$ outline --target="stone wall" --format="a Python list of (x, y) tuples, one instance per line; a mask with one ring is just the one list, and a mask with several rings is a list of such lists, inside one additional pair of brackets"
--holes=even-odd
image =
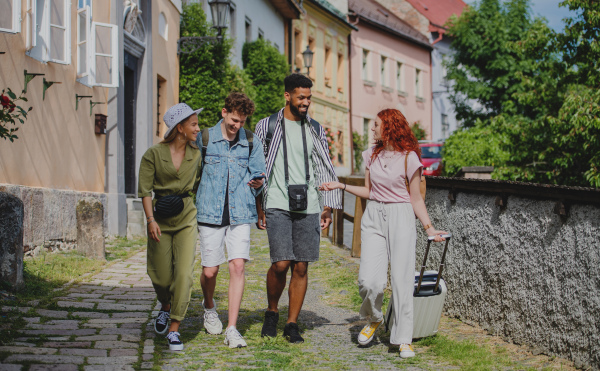
[(50, 251), (75, 249), (77, 240), (77, 229), (76, 206), (78, 201), (86, 196), (98, 199), (104, 205), (104, 231), (107, 231), (107, 219), (106, 194), (90, 192), (82, 192), (42, 188), (38, 188), (6, 184), (0, 184), (0, 192), (5, 192), (14, 195), (22, 201), (24, 210), (23, 227), (23, 246), (25, 255), (35, 255), (44, 250)]
[[(556, 207), (561, 194), (576, 195), (578, 189), (555, 187), (556, 196), (545, 198), (544, 187), (523, 187), (518, 192), (485, 192), (486, 181), (479, 181), (471, 191), (457, 189), (455, 184), (444, 187), (441, 180), (432, 188), (428, 177), (427, 207), (435, 228), (450, 231), (454, 236), (449, 245), (444, 276), (448, 286), (448, 293), (444, 309), (446, 314), (479, 324), (490, 332), (518, 344), (528, 344), (535, 353), (544, 353), (569, 358), (578, 366), (600, 369), (600, 329), (598, 325), (600, 312), (600, 201), (599, 192), (587, 190), (582, 200), (565, 202), (567, 213), (559, 216), (561, 207)], [(417, 264), (418, 269), (426, 244), (426, 237), (422, 229), (418, 227)], [(430, 269), (439, 263), (443, 244), (438, 244), (430, 252)], [(503, 183), (487, 181), (498, 190), (502, 190)], [(519, 196), (520, 192), (532, 196)]]

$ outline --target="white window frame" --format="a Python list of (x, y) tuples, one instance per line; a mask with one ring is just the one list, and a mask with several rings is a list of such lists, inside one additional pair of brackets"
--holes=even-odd
[(396, 65), (396, 87), (398, 92), (405, 92), (404, 85), (404, 63), (400, 61), (398, 61)]
[[(90, 34), (91, 40), (90, 44), (91, 48), (89, 64), (90, 68), (90, 81), (92, 85), (106, 87), (118, 87), (119, 69), (118, 29), (118, 25), (96, 22), (92, 22), (92, 31)], [(98, 83), (96, 80), (96, 56), (110, 57), (112, 58), (111, 69), (111, 83)], [(97, 53), (95, 40), (96, 40), (97, 27), (105, 27), (111, 29), (111, 54), (105, 54)]]
[(12, 1), (12, 11), (13, 9), (12, 16), (12, 26), (14, 26), (10, 29), (2, 28), (0, 28), (0, 32), (13, 33), (17, 33), (21, 32), (21, 0), (9, 0)]
[[(50, 4), (51, 0), (32, 0), (31, 6), (27, 8), (28, 16), (31, 16), (32, 22), (30, 32), (32, 33), (31, 38), (27, 37), (27, 54), (33, 58), (42, 62), (51, 62), (61, 64), (71, 64), (71, 0), (55, 0), (64, 2), (64, 25), (51, 25)], [(52, 27), (64, 30), (64, 59), (50, 59), (52, 46), (51, 41), (51, 31)], [(42, 7), (38, 6), (41, 2)]]
[[(86, 85), (89, 85), (90, 66), (91, 42), (90, 43), (91, 35), (91, 9), (89, 5), (85, 5), (83, 8), (79, 8), (77, 14), (77, 37), (76, 42), (77, 50), (76, 63), (77, 77), (79, 81)], [(83, 19), (86, 24), (82, 26), (86, 29), (86, 37), (82, 42), (79, 34), (81, 27), (79, 23), (82, 19), (82, 14), (85, 14)], [(80, 70), (82, 57), (85, 58), (86, 64), (85, 72)], [(81, 50), (80, 46), (85, 43), (85, 56), (81, 56)]]

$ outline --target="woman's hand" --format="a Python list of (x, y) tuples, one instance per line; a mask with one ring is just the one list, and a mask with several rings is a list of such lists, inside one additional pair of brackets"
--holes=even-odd
[(324, 183), (320, 186), (319, 185), (319, 190), (324, 191), (329, 191), (337, 189), (343, 189), (344, 187), (344, 185), (342, 183), (336, 181)]
[(152, 221), (148, 223), (148, 234), (150, 238), (158, 242), (160, 241), (158, 236), (161, 236), (161, 232), (157, 222), (153, 219)]
[(445, 238), (441, 237), (441, 235), (446, 234), (448, 234), (448, 232), (434, 229), (433, 227), (429, 227), (426, 231), (427, 235), (431, 237), (431, 236), (435, 236), (434, 241), (436, 242), (440, 242), (445, 241)]

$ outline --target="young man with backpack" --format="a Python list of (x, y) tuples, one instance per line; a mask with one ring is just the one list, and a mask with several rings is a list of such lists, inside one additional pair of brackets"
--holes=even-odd
[(263, 119), (256, 125), (255, 134), (264, 144), (267, 182), (262, 194), (262, 202), (257, 202), (259, 222), (258, 227), (267, 230), (272, 265), (267, 273), (267, 293), (268, 307), (266, 311), (261, 336), (276, 337), (279, 317), (278, 303), (286, 284), (287, 271), (291, 269), (291, 278), (289, 286), (289, 311), (283, 334), (291, 343), (300, 343), (304, 341), (300, 333), (297, 321), (307, 289), (308, 281), (307, 271), (309, 262), (318, 261), (321, 229), (327, 228), (331, 222), (331, 208), (342, 208), (342, 190), (320, 193), (318, 185), (337, 179), (329, 154), (325, 132), (321, 125), (309, 117), (308, 111), (311, 101), (311, 93), (312, 81), (306, 76), (296, 73), (288, 76), (284, 79), (286, 104), (283, 109), (269, 117)]
[[(223, 118), (212, 128), (204, 129), (197, 139), (197, 144), (202, 150), (202, 176), (196, 197), (197, 216), (202, 266), (201, 283), (204, 299), (202, 304), (204, 308), (204, 327), (209, 334), (221, 334), (223, 327), (217, 312), (217, 307), (213, 298), (219, 266), (227, 261), (230, 275), (229, 286), (228, 326), (225, 332), (225, 344), (232, 348), (245, 347), (246, 343), (236, 327), (245, 281), (245, 262), (249, 260), (250, 238), (250, 226), (257, 221), (257, 211), (254, 198), (260, 193), (264, 182), (265, 171), (265, 161), (261, 146), (254, 146), (253, 132), (243, 128), (247, 117), (254, 112), (254, 103), (245, 94), (234, 92), (227, 97), (221, 113)], [(225, 256), (225, 245), (227, 250), (227, 260)]]

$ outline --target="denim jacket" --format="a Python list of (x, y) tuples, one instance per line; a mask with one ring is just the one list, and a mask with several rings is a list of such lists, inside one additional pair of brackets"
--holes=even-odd
[[(202, 159), (202, 177), (196, 194), (197, 222), (221, 225), (227, 187), (227, 176), (229, 176), (229, 203), (230, 225), (253, 223), (257, 221), (257, 215), (255, 197), (262, 191), (262, 187), (255, 190), (247, 184), (252, 177), (266, 173), (265, 166), (265, 161), (260, 139), (254, 138), (252, 153), (249, 157), (249, 143), (246, 136), (246, 132), (242, 127), (239, 131), (239, 141), (229, 149), (229, 141), (223, 137), (221, 129), (221, 120), (213, 127), (209, 129), (209, 140), (205, 158)], [(197, 138), (198, 147), (202, 149), (202, 138), (200, 133)]]

